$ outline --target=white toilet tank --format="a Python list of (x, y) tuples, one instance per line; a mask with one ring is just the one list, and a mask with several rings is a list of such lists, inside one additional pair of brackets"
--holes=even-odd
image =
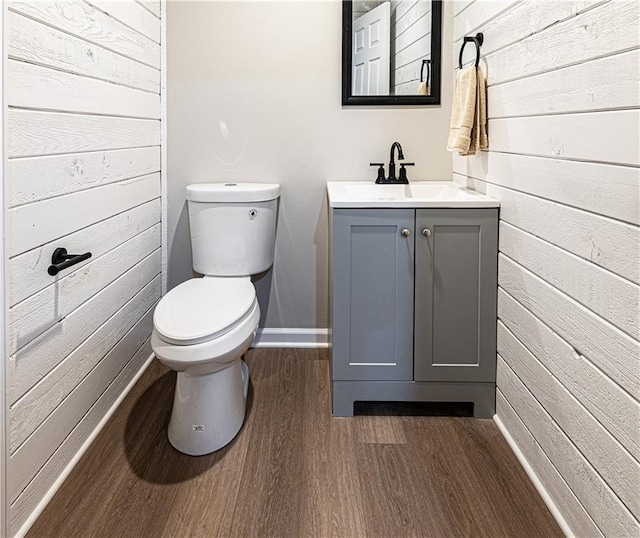
[(223, 276), (246, 276), (259, 273), (268, 269), (273, 263), (274, 256), (277, 209), (280, 188), (279, 184), (247, 183), (206, 183), (188, 185), (186, 191), (188, 206), (194, 270), (204, 275)]

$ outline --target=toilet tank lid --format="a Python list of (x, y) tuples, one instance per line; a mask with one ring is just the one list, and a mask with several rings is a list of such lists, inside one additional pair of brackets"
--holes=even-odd
[(280, 194), (280, 185), (268, 183), (205, 183), (188, 185), (186, 189), (186, 198), (188, 201), (201, 202), (256, 202), (272, 200), (278, 198)]

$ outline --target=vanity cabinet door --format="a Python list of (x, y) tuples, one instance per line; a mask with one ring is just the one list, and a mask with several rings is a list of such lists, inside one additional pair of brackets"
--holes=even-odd
[(497, 209), (425, 209), (416, 211), (416, 293), (415, 316), (415, 381), (462, 381), (489, 382), (495, 380), (496, 355), (497, 238)]
[(333, 213), (332, 290), (333, 325), (332, 374), (334, 380), (413, 380), (413, 314), (414, 280), (414, 209), (335, 209)]

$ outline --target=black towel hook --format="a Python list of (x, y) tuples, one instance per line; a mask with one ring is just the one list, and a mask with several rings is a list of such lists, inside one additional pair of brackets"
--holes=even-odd
[(430, 68), (431, 60), (429, 59), (423, 59), (422, 62), (420, 74), (420, 82), (423, 82), (424, 70), (425, 65), (427, 66), (427, 70), (426, 85), (429, 86), (430, 80)]
[(471, 42), (475, 43), (476, 49), (476, 56), (475, 67), (477, 68), (479, 64), (480, 56), (480, 47), (483, 43), (484, 39), (484, 35), (481, 31), (474, 36), (465, 36), (463, 42), (462, 46), (460, 50), (459, 59), (459, 69), (462, 69), (462, 61), (464, 48), (467, 42)]

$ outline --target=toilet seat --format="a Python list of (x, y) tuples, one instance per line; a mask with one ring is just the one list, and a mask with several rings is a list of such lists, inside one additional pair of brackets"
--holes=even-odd
[(216, 277), (208, 276), (203, 278), (193, 278), (177, 286), (162, 298), (154, 312), (154, 326), (157, 336), (166, 343), (181, 346), (191, 346), (219, 338), (240, 325), (251, 315), (257, 301), (255, 290), (249, 277)]
[(155, 355), (166, 365), (178, 372), (188, 371), (193, 374), (202, 374), (211, 373), (226, 368), (232, 362), (239, 359), (251, 345), (256, 333), (260, 316), (260, 310), (257, 300), (247, 317), (235, 327), (219, 337), (198, 344), (186, 345), (177, 345), (164, 341), (155, 328), (152, 333), (151, 342)]

